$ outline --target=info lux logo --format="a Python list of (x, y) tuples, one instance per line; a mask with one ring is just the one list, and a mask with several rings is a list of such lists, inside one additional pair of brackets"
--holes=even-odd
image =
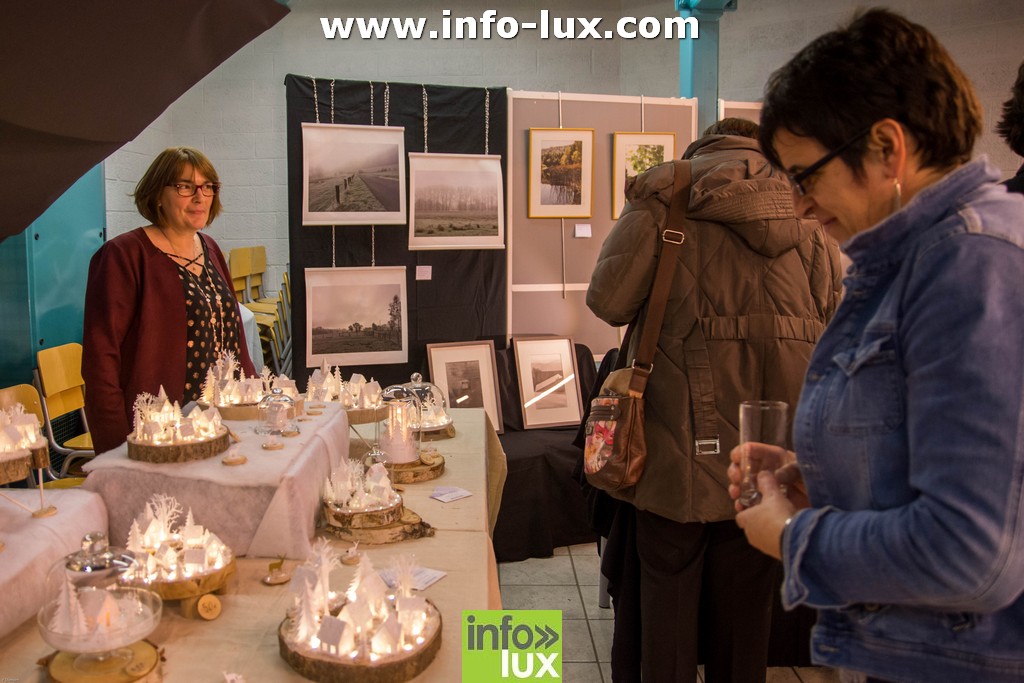
[(561, 680), (562, 658), (562, 614), (560, 610), (463, 611), (462, 656), (462, 681), (474, 683), (495, 683), (513, 680)]

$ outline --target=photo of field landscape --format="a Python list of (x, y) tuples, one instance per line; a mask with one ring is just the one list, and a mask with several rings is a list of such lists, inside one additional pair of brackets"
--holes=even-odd
[(405, 223), (404, 140), (401, 128), (312, 124), (303, 124), (303, 164), (304, 175), (303, 198), (303, 223), (309, 225), (334, 224)]
[(358, 267), (354, 268), (326, 268), (306, 269), (307, 317), (307, 366), (312, 367), (324, 362), (339, 365), (370, 364), (407, 361), (408, 341), (404, 267)]
[(401, 350), (402, 346), (401, 303), (398, 285), (376, 285), (360, 287), (337, 286), (333, 287), (317, 287), (313, 289), (312, 349), (314, 354), (360, 353)]
[(415, 192), (413, 204), (415, 212), (414, 230), (417, 236), (459, 235), (470, 236), (492, 236), (498, 234), (499, 219), (498, 206), (501, 198), (495, 190), (500, 187), (500, 178), (494, 173), (483, 173), (456, 171), (420, 171), (414, 176)]
[(496, 155), (457, 155), (410, 153), (410, 189), (409, 244), (411, 249), (504, 248), (504, 190), (502, 182), (501, 157)]

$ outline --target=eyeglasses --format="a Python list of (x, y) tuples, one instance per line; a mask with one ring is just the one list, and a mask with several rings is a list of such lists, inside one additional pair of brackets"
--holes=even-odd
[(174, 188), (179, 196), (184, 197), (190, 197), (194, 196), (197, 190), (201, 191), (202, 195), (208, 197), (212, 197), (219, 193), (221, 183), (208, 182), (201, 185), (185, 181), (180, 182), (167, 185)]
[(787, 173), (789, 180), (800, 196), (806, 196), (808, 189), (805, 184), (809, 177), (818, 171), (835, 158), (850, 148), (862, 138), (870, 132), (872, 126), (868, 126), (859, 132), (852, 138), (834, 150), (828, 153), (812, 164), (798, 173), (793, 174)]

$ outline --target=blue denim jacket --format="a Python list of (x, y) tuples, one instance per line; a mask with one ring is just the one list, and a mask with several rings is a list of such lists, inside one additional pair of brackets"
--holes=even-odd
[(806, 604), (820, 609), (812, 640), (814, 662), (856, 670), (894, 681), (1024, 681), (1024, 346), (1024, 197), (1007, 194), (984, 158), (961, 167), (918, 194), (905, 208), (843, 245), (853, 264), (845, 281), (846, 296), (814, 352), (795, 419), (795, 446), (813, 507), (799, 512), (783, 534), (784, 605)]

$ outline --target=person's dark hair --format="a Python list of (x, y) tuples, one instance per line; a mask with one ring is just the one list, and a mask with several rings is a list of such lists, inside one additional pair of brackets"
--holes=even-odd
[(704, 131), (703, 136), (716, 135), (731, 135), (757, 139), (758, 135), (759, 125), (748, 120), (734, 117), (728, 117), (716, 122), (710, 126)]
[[(772, 140), (781, 128), (794, 134), (814, 138), (829, 150), (838, 148), (877, 121), (887, 117), (897, 120), (916, 142), (923, 167), (943, 169), (968, 161), (981, 128), (981, 109), (971, 83), (930, 31), (889, 10), (874, 8), (856, 17), (847, 27), (819, 36), (768, 79), (761, 116), (759, 141), (766, 156), (776, 167), (781, 165)], [(863, 170), (863, 157), (868, 143), (865, 136), (840, 156), (858, 176)]]
[[(155, 225), (161, 225), (162, 211), (159, 205), (159, 196), (165, 187), (179, 180), (183, 168), (190, 164), (194, 170), (200, 173), (210, 182), (219, 183), (219, 178), (210, 160), (201, 152), (193, 148), (185, 147), (167, 148), (156, 157), (138, 183), (133, 194), (136, 207), (141, 215)], [(208, 224), (212, 223), (222, 209), (219, 192), (213, 198), (209, 213)]]
[(996, 127), (996, 131), (1007, 143), (1012, 151), (1019, 156), (1024, 156), (1024, 61), (1019, 68), (1017, 78), (1013, 86), (1011, 98), (1004, 103), (1002, 116)]

